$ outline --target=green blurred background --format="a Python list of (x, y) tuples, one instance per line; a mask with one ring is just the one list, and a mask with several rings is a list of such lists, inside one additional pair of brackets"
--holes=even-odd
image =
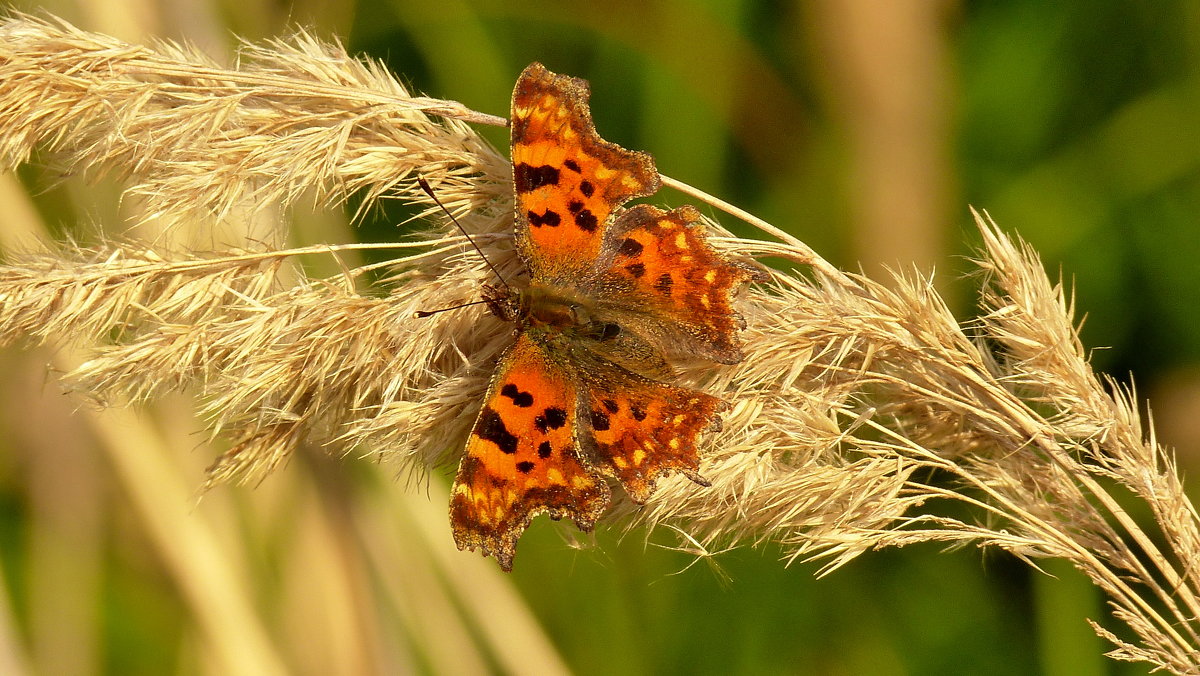
[[(531, 60), (591, 80), (596, 124), (605, 138), (655, 154), (661, 171), (730, 201), (797, 235), (839, 265), (878, 273), (889, 265), (932, 270), (962, 317), (970, 317), (975, 279), (963, 279), (976, 238), (966, 205), (988, 210), (1001, 227), (1032, 242), (1051, 272), (1074, 284), (1095, 364), (1151, 398), (1161, 441), (1177, 449), (1184, 473), (1194, 473), (1200, 450), (1200, 323), (1192, 307), (1200, 293), (1200, 133), (1200, 4), (1186, 0), (942, 1), (823, 0), (818, 2), (649, 0), (581, 3), (442, 0), (282, 1), (270, 0), (62, 0), (11, 6), (52, 12), (82, 27), (137, 42), (159, 37), (186, 40), (229, 62), (237, 35), (258, 41), (302, 24), (383, 61), (419, 91), (504, 115), (514, 77)], [(595, 547), (573, 547), (569, 530), (540, 521), (525, 535), (513, 575), (452, 547), (444, 509), (449, 468), (425, 482), (396, 480), (393, 467), (304, 454), (257, 488), (219, 488), (196, 505), (195, 492), (212, 457), (185, 395), (136, 412), (98, 413), (61, 393), (45, 365), (61, 368), (71, 358), (39, 350), (0, 354), (0, 673), (465, 673), (494, 670), (519, 673), (1074, 674), (1146, 673), (1145, 667), (1107, 663), (1084, 618), (1104, 618), (1103, 600), (1069, 570), (1047, 566), (1058, 578), (1038, 575), (1004, 555), (923, 547), (871, 554), (818, 582), (813, 565), (783, 566), (776, 548), (740, 549), (716, 558), (720, 570), (659, 546), (675, 538), (602, 528)], [(71, 181), (53, 191), (34, 166), (3, 185), (5, 226), (68, 230), (92, 221), (124, 233), (117, 185)], [(296, 211), (296, 242), (394, 239), (394, 221), (381, 218), (352, 229), (342, 215)], [(487, 129), (488, 138), (505, 148), (503, 130)]]

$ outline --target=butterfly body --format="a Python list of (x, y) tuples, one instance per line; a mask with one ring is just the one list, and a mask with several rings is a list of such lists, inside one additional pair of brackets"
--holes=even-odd
[(535, 514), (571, 518), (582, 530), (589, 531), (611, 502), (609, 479), (615, 480), (636, 503), (646, 501), (660, 477), (677, 472), (703, 485), (695, 443), (700, 432), (717, 426), (724, 401), (705, 393), (671, 384), (673, 355), (681, 354), (734, 364), (743, 358), (735, 338), (741, 320), (732, 308), (731, 293), (755, 276), (752, 270), (724, 259), (708, 244), (697, 212), (689, 206), (667, 211), (644, 205), (622, 210), (625, 201), (657, 191), (660, 181), (651, 157), (607, 142), (596, 135), (586, 103), (587, 83), (532, 65), (519, 78), (513, 96), (512, 143), (516, 205), (514, 232), (517, 251), (528, 272), (528, 283), (516, 290), (485, 287), (484, 297), (494, 314), (515, 324), (516, 341), (500, 358), (458, 471), (451, 503), (451, 519), (457, 545), (493, 555), (509, 571), (517, 540)]

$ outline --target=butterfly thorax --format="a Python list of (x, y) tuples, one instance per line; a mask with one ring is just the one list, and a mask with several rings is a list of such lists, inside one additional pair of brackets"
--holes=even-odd
[(535, 281), (520, 293), (516, 320), (522, 329), (531, 329), (559, 333), (608, 333), (619, 332), (619, 328), (614, 324), (605, 329), (606, 322), (600, 322), (595, 316), (593, 303), (575, 290)]
[(608, 341), (622, 334), (620, 326), (612, 321), (607, 321), (599, 317), (591, 300), (573, 289), (534, 281), (527, 288), (515, 291), (508, 288), (484, 284), (483, 299), (494, 316), (506, 321), (516, 322), (519, 332), (530, 332), (547, 337), (554, 336), (577, 340)]

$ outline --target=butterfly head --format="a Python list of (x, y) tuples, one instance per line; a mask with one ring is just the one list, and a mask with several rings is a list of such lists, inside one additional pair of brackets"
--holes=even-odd
[(520, 312), (520, 297), (516, 294), (506, 285), (501, 286), (483, 283), (481, 297), (493, 315), (504, 321), (516, 321)]

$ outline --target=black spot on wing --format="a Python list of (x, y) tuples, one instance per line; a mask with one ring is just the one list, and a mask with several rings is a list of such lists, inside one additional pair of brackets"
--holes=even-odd
[(630, 412), (633, 418), (637, 421), (643, 421), (647, 416), (645, 409), (641, 406), (637, 404), (632, 404), (630, 407)]
[(619, 412), (619, 405), (614, 400), (606, 399), (601, 402), (602, 406), (610, 413), (613, 414)]
[(564, 166), (568, 169), (577, 173), (581, 173), (581, 169), (577, 162), (572, 159), (566, 159), (564, 162)]
[(519, 439), (508, 431), (505, 424), (499, 414), (490, 407), (484, 407), (474, 431), (475, 435), (487, 441), (494, 443), (503, 453), (512, 454), (516, 452)]
[(606, 431), (610, 429), (610, 418), (605, 412), (598, 410), (593, 410), (591, 413), (591, 418), (592, 426), (595, 431)]
[(537, 449), (537, 453), (538, 457), (544, 459), (550, 457), (552, 451), (552, 447), (549, 441), (544, 441), (539, 444)]
[(630, 258), (635, 257), (641, 254), (644, 248), (643, 244), (632, 238), (626, 238), (619, 248), (619, 253)]
[(584, 180), (580, 183), (579, 188), (580, 192), (584, 194), (585, 197), (590, 197), (595, 193), (595, 187), (590, 181)]
[(522, 461), (517, 463), (516, 464), (516, 469), (523, 474), (527, 474), (531, 472), (534, 468), (534, 463), (530, 461)]
[(598, 218), (589, 210), (583, 209), (573, 214), (576, 225), (586, 232), (594, 232), (598, 226)]
[(663, 273), (657, 280), (654, 286), (654, 289), (665, 295), (670, 295), (673, 284), (673, 280), (670, 273)]
[(534, 166), (524, 163), (514, 164), (514, 183), (517, 194), (530, 192), (546, 185), (557, 185), (559, 181), (559, 170), (555, 167), (547, 165)]
[(563, 409), (555, 407), (549, 407), (543, 411), (540, 415), (536, 416), (534, 421), (536, 426), (542, 433), (546, 433), (550, 429), (558, 429), (565, 425), (567, 418), (566, 412)]
[(552, 227), (557, 227), (561, 222), (561, 217), (557, 212), (548, 209), (544, 214), (538, 214), (532, 211), (527, 212), (528, 219), (531, 225), (535, 227), (547, 226)]
[(547, 423), (551, 429), (557, 429), (565, 425), (567, 418), (567, 414), (563, 409), (555, 407), (545, 409), (544, 414), (547, 420)]
[(645, 274), (645, 266), (641, 263), (636, 263), (626, 266), (625, 265), (625, 270), (629, 272), (634, 278), (639, 278)]
[(503, 386), (501, 390), (501, 395), (510, 398), (515, 406), (524, 408), (532, 405), (534, 401), (531, 392), (522, 392), (514, 384), (510, 383)]

